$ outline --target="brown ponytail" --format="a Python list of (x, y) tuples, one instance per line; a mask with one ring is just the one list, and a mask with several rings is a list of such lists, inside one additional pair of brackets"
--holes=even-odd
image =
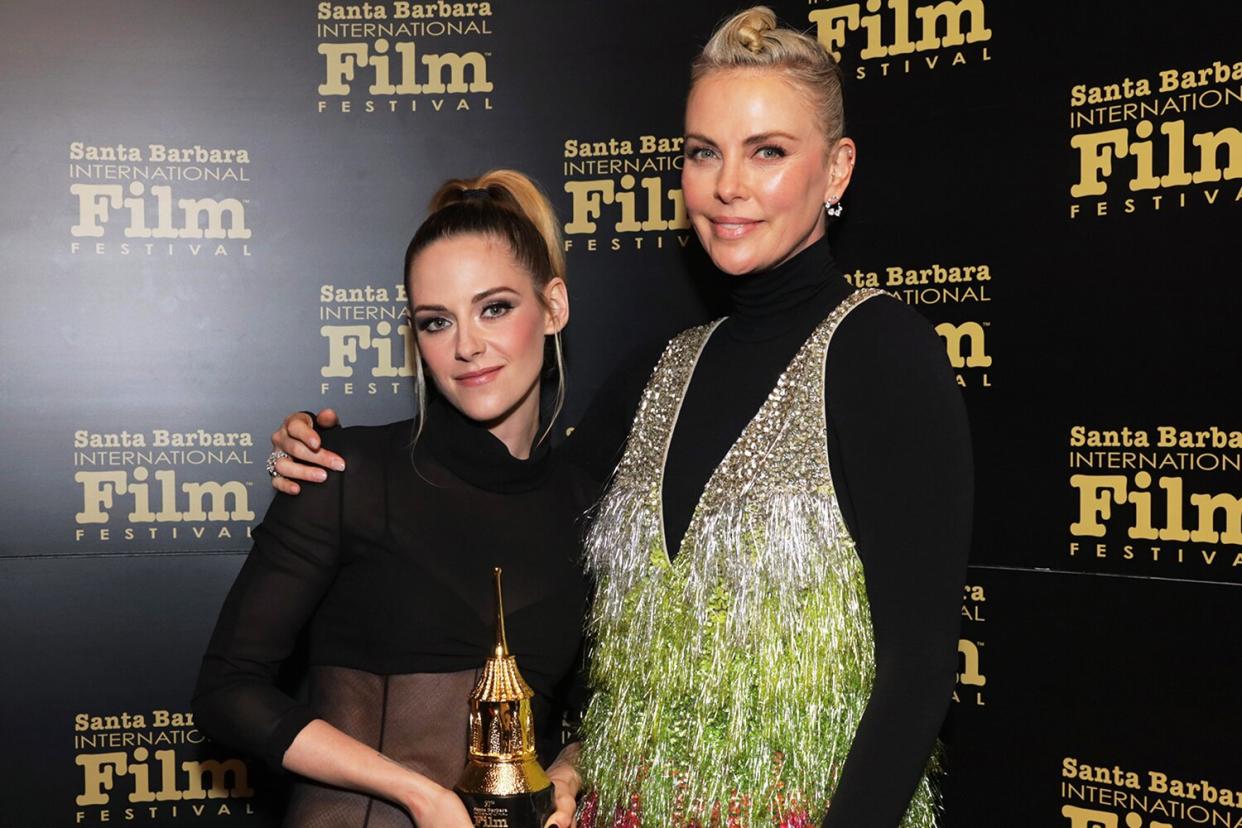
[(405, 269), (407, 274), (413, 258), (432, 242), (442, 238), (471, 233), (498, 237), (508, 244), (517, 261), (530, 273), (540, 291), (554, 278), (565, 279), (565, 268), (558, 221), (549, 201), (532, 179), (515, 170), (497, 169), (473, 179), (449, 179), (437, 190), (429, 206), (430, 214), (415, 234), (406, 252)]

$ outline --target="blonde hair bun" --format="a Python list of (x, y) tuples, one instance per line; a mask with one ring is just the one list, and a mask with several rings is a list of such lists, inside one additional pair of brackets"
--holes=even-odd
[(766, 6), (754, 6), (733, 15), (718, 27), (691, 65), (691, 87), (710, 72), (734, 69), (771, 69), (779, 71), (808, 93), (829, 144), (834, 144), (844, 133), (844, 111), (842, 95), (843, 76), (839, 65), (815, 37), (780, 24), (773, 10)]
[(754, 54), (762, 52), (765, 47), (765, 34), (777, 28), (777, 19), (773, 11), (765, 6), (757, 6), (736, 15), (722, 28), (722, 32), (726, 37)]

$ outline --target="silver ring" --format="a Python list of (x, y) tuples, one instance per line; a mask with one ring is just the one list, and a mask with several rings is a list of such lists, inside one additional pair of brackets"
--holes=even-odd
[(275, 450), (269, 454), (265, 466), (267, 472), (271, 478), (277, 478), (282, 476), (276, 469), (276, 464), (278, 460), (290, 456), (282, 450)]

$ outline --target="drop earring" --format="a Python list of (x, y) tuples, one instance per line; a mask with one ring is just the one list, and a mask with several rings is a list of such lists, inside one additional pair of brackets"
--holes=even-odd
[(844, 210), (843, 206), (839, 200), (840, 196), (831, 196), (824, 204), (825, 210), (828, 216), (835, 218), (840, 217)]

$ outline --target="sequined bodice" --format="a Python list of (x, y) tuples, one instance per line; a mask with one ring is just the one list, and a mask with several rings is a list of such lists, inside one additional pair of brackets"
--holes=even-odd
[[(818, 821), (824, 815), (869, 695), (874, 675), (874, 647), (862, 567), (840, 513), (829, 467), (824, 400), (824, 362), (833, 332), (851, 310), (881, 291), (856, 291), (818, 325), (710, 477), (695, 509), (678, 555), (671, 561), (664, 537), (661, 492), (668, 447), (694, 367), (716, 324), (686, 330), (670, 343), (647, 385), (624, 455), (587, 540), (587, 560), (598, 584), (592, 619), (594, 697), (584, 723), (583, 776), (598, 797), (598, 811), (586, 813), (584, 824), (615, 824), (627, 814), (645, 825), (750, 825)], [(931, 789), (924, 782), (904, 825), (933, 825)]]

